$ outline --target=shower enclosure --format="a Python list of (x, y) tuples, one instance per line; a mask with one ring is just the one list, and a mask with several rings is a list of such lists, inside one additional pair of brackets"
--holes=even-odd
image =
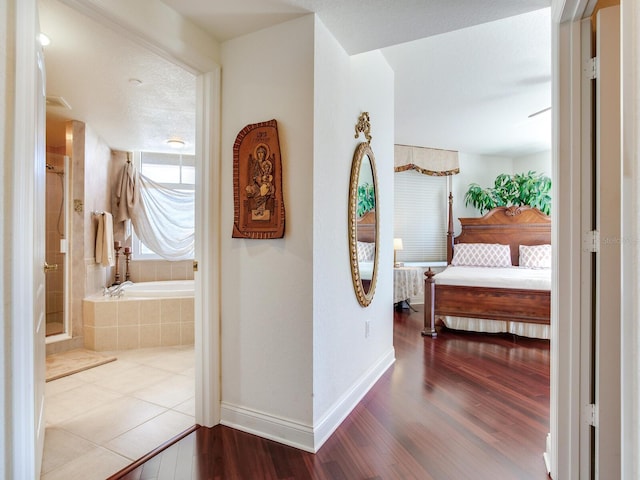
[(46, 309), (46, 334), (48, 342), (57, 338), (68, 338), (69, 324), (67, 302), (68, 236), (67, 208), (69, 193), (69, 157), (58, 154), (47, 153), (46, 162), (46, 238), (45, 259), (48, 266), (46, 273), (45, 282), (46, 293), (45, 297)]

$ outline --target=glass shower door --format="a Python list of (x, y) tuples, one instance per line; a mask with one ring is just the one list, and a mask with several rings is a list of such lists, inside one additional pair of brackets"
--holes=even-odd
[(68, 172), (69, 161), (67, 156), (57, 154), (47, 153), (46, 162), (46, 246), (45, 254), (47, 266), (45, 279), (46, 291), (45, 301), (46, 307), (46, 337), (52, 340), (54, 336), (65, 335), (68, 331), (66, 300), (67, 246), (67, 222)]

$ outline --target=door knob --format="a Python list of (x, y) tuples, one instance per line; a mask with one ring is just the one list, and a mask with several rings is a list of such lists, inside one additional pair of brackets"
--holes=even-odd
[(46, 262), (44, 264), (44, 268), (43, 268), (45, 273), (53, 271), (56, 271), (58, 268), (58, 264), (51, 264), (51, 265)]

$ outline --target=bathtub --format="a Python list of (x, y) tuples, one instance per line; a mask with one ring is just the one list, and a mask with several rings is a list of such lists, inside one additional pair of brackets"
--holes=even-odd
[(83, 327), (85, 348), (97, 351), (114, 351), (165, 346), (194, 345), (194, 280), (160, 281), (135, 283), (123, 287), (123, 295), (119, 297), (104, 296), (100, 294), (88, 297), (83, 300)]
[(169, 297), (193, 297), (194, 293), (194, 280), (174, 280), (172, 281), (158, 281), (134, 283), (123, 287), (124, 297), (146, 298)]

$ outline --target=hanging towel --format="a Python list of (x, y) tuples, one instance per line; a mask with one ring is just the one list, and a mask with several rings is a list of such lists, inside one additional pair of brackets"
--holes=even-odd
[(105, 212), (98, 217), (98, 228), (96, 238), (96, 242), (95, 257), (96, 263), (106, 267), (111, 266), (115, 266), (115, 254), (113, 234), (113, 218), (111, 213)]
[(115, 222), (124, 222), (125, 234), (125, 240), (131, 236), (131, 220), (138, 202), (138, 192), (136, 178), (136, 171), (131, 163), (128, 160), (122, 169), (122, 171), (118, 187), (116, 193), (116, 205)]

